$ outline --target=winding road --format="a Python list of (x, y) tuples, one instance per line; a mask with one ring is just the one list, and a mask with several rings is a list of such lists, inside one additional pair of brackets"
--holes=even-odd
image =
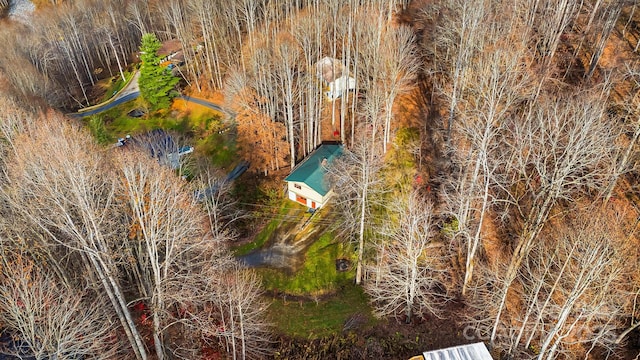
[(196, 104), (201, 105), (220, 112), (224, 112), (232, 114), (232, 112), (230, 112), (226, 109), (219, 105), (204, 99), (196, 98), (188, 96), (179, 96), (178, 99), (181, 99), (187, 102), (191, 102)]
[[(140, 94), (138, 83), (139, 71), (138, 71), (127, 85), (111, 98), (102, 103), (81, 109), (74, 113), (66, 114), (69, 116), (76, 118), (82, 118), (107, 111), (108, 110), (119, 105), (138, 98)], [(181, 99), (187, 102), (191, 102), (214, 110), (228, 114), (232, 117), (235, 117), (235, 113), (225, 108), (220, 105), (204, 99), (181, 95), (176, 98)]]
[(108, 110), (123, 103), (136, 99), (140, 95), (139, 91), (137, 92), (131, 93), (117, 98), (108, 102), (109, 103), (104, 103), (100, 104), (96, 107), (89, 110), (75, 113), (67, 114), (68, 115), (77, 118), (82, 118), (103, 112)]
[(138, 81), (140, 73), (138, 70), (124, 88), (122, 89), (109, 99), (99, 104), (80, 109), (75, 113), (66, 114), (69, 116), (77, 118), (82, 118), (106, 111), (114, 107), (135, 99), (140, 96)]

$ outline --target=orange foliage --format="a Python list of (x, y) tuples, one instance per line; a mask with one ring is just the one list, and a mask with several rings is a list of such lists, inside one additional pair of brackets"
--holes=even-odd
[(248, 111), (244, 111), (237, 115), (238, 130), (238, 142), (243, 158), (249, 159), (250, 162), (260, 168), (266, 173), (270, 170), (273, 171), (286, 164), (286, 159), (289, 154), (288, 144), (284, 139), (286, 132), (285, 126), (281, 123), (274, 122), (265, 115)]
[[(237, 112), (236, 116), (237, 130), (237, 142), (241, 156), (249, 161), (265, 173), (277, 170), (282, 166), (286, 165), (289, 155), (289, 148), (286, 138), (286, 129), (283, 123), (276, 122), (266, 115), (256, 110), (258, 105), (233, 109)], [(237, 103), (249, 104), (253, 104), (258, 100), (256, 94), (249, 89), (246, 88), (235, 96), (242, 99)]]

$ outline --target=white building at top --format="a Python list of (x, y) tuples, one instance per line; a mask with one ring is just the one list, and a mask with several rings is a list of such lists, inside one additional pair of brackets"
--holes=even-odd
[(349, 91), (356, 89), (356, 80), (347, 73), (343, 64), (337, 59), (329, 57), (324, 57), (316, 63), (317, 76), (324, 81), (327, 86), (327, 90), (323, 91), (325, 95), (331, 102), (341, 97)]

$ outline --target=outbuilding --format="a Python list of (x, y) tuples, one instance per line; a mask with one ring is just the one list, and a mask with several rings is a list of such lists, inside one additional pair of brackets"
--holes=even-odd
[(300, 203), (312, 209), (318, 209), (325, 205), (333, 193), (332, 189), (329, 187), (324, 178), (328, 164), (334, 159), (342, 153), (342, 145), (334, 144), (320, 144), (306, 159), (296, 166), (290, 174), (284, 179), (287, 184), (287, 193), (290, 200)]
[(409, 360), (492, 360), (492, 356), (483, 342), (476, 343), (452, 347), (431, 351), (425, 352), (421, 355), (412, 358)]
[(356, 88), (356, 81), (354, 78), (350, 77), (346, 70), (344, 65), (337, 59), (328, 57), (324, 57), (317, 62), (316, 69), (318, 77), (325, 83), (326, 87), (324, 93), (328, 100), (333, 101), (343, 96), (348, 92)]

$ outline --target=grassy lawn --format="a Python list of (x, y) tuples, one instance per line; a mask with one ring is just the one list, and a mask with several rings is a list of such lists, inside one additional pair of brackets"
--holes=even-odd
[[(295, 273), (267, 268), (256, 268), (263, 279), (264, 288), (268, 291), (276, 294), (269, 309), (269, 315), (278, 332), (290, 336), (314, 339), (341, 333), (345, 328), (345, 324), (355, 321), (357, 327), (371, 326), (375, 323), (368, 300), (361, 287), (354, 285), (355, 269), (353, 260), (349, 270), (344, 272), (336, 271), (336, 259), (351, 259), (354, 252), (352, 247), (334, 238), (334, 234), (326, 230), (307, 248), (304, 254), (300, 254), (304, 259), (302, 266)], [(245, 253), (263, 246), (273, 234), (278, 232), (283, 223), (279, 218), (271, 221), (257, 237), (254, 242), (237, 249), (236, 254)], [(308, 226), (322, 226), (332, 218), (332, 212), (321, 212), (314, 216)], [(280, 216), (289, 216), (301, 205), (285, 200), (278, 212)]]
[(187, 103), (182, 100), (176, 100), (170, 109), (150, 113), (138, 119), (127, 115), (131, 110), (144, 108), (143, 102), (139, 99), (120, 105), (100, 114), (86, 118), (85, 122), (97, 141), (102, 144), (114, 143), (117, 139), (129, 134), (133, 136), (156, 129), (162, 129), (174, 132), (184, 136), (195, 147), (195, 151), (201, 156), (210, 160), (211, 164), (219, 168), (230, 170), (231, 166), (238, 162), (234, 131), (222, 131), (229, 126), (223, 123), (221, 113), (196, 104)]
[(198, 152), (203, 156), (211, 160), (211, 162), (215, 167), (227, 169), (232, 165), (237, 162), (237, 150), (234, 130), (222, 121), (222, 114), (206, 107), (198, 104), (187, 102), (181, 99), (176, 99), (173, 103), (171, 109), (182, 117), (188, 119), (185, 131), (192, 135), (195, 139), (195, 146)]
[(195, 145), (199, 152), (211, 160), (212, 165), (216, 167), (231, 170), (229, 167), (237, 161), (237, 149), (234, 135), (227, 132), (221, 134), (217, 133), (213, 133), (205, 137), (203, 137), (197, 140)]
[(173, 112), (169, 110), (163, 110), (148, 114), (142, 117), (136, 118), (127, 115), (131, 110), (138, 109), (144, 109), (145, 105), (139, 97), (137, 100), (124, 103), (98, 115), (103, 121), (108, 132), (114, 137), (122, 137), (127, 134), (133, 135), (159, 128), (166, 130), (170, 130), (185, 134), (189, 129), (189, 124), (193, 121), (190, 117), (181, 113)]
[(106, 88), (104, 96), (96, 102), (99, 103), (103, 102), (114, 96), (117, 92), (121, 90), (131, 78), (133, 76), (133, 72), (128, 71), (124, 71), (125, 81), (119, 74), (113, 78), (105, 79), (103, 86)]
[(274, 216), (274, 218), (268, 222), (266, 226), (256, 235), (253, 241), (242, 245), (233, 249), (234, 255), (239, 256), (246, 255), (252, 251), (263, 247), (268, 240), (273, 236), (275, 231), (281, 228), (284, 219), (288, 216), (293, 216), (294, 213), (298, 213), (307, 209), (304, 206), (291, 201), (279, 199), (280, 208), (275, 215), (271, 214), (269, 208), (261, 213), (255, 214), (259, 217)]
[(170, 131), (175, 131), (182, 134), (186, 133), (188, 129), (190, 120), (188, 117), (175, 117), (168, 111), (161, 111), (146, 115), (146, 117), (137, 118), (129, 117), (127, 113), (136, 108), (140, 108), (143, 106), (137, 101), (133, 101), (111, 109), (102, 114), (107, 130), (116, 137), (122, 137), (127, 134), (133, 135), (149, 131), (155, 129), (162, 129)]
[[(320, 235), (301, 255), (304, 259), (302, 266), (293, 273), (276, 269), (264, 268), (255, 268), (263, 279), (264, 288), (268, 291), (276, 294), (269, 309), (269, 315), (278, 332), (294, 337), (317, 338), (342, 332), (349, 319), (356, 318), (360, 325), (374, 323), (368, 300), (361, 287), (352, 285), (356, 270), (352, 264), (350, 271), (342, 272), (336, 271), (336, 259), (351, 258), (354, 249), (335, 239), (332, 233), (327, 231)], [(294, 202), (280, 199), (278, 212), (270, 215), (274, 217), (255, 238), (253, 242), (244, 245), (235, 249), (235, 255), (240, 256), (269, 244), (271, 238), (284, 228), (291, 225), (284, 220), (300, 215), (299, 211), (305, 211), (305, 207)], [(328, 221), (329, 213), (319, 213), (311, 219), (310, 226), (321, 226)]]
[(312, 301), (304, 301), (288, 300), (282, 297), (274, 300), (269, 308), (270, 319), (275, 325), (277, 331), (291, 336), (311, 339), (323, 337), (342, 332), (349, 319), (356, 318), (368, 325), (372, 325), (376, 322), (371, 313), (367, 297), (359, 286), (354, 285), (350, 281), (342, 284), (336, 295), (326, 300), (316, 302)]
[(340, 286), (351, 281), (355, 275), (354, 266), (351, 270), (344, 272), (340, 272), (336, 270), (336, 260), (342, 258), (348, 257), (352, 252), (341, 242), (334, 239), (332, 233), (325, 233), (309, 247), (305, 255), (305, 260), (302, 268), (293, 274), (289, 274), (273, 269), (258, 269), (262, 276), (264, 285), (266, 289), (289, 294), (306, 296), (320, 295), (337, 290)]
[(265, 207), (266, 213), (256, 213), (256, 217), (270, 217), (271, 219), (255, 237), (252, 242), (244, 244), (233, 249), (235, 256), (242, 256), (271, 244), (273, 239), (290, 239), (284, 241), (305, 241), (309, 245), (303, 252), (297, 255), (301, 261), (301, 267), (295, 266), (295, 272), (269, 268), (257, 268), (262, 277), (265, 289), (279, 293), (284, 293), (296, 296), (317, 296), (333, 292), (342, 284), (350, 282), (355, 276), (355, 267), (351, 265), (348, 271), (341, 272), (336, 270), (336, 260), (341, 259), (347, 259), (353, 263), (351, 258), (354, 253), (352, 246), (336, 239), (331, 231), (327, 230), (327, 223), (332, 222), (333, 214), (330, 209), (324, 209), (313, 217), (302, 231), (297, 227), (307, 221), (311, 215), (306, 212), (307, 208), (298, 203), (280, 198), (278, 203), (279, 207), (277, 214), (271, 212), (273, 205)]
[(271, 220), (259, 234), (255, 237), (253, 241), (242, 245), (232, 250), (236, 256), (242, 256), (247, 254), (254, 250), (261, 248), (270, 237), (273, 232), (277, 229), (280, 224), (280, 221), (276, 219), (277, 220)]

